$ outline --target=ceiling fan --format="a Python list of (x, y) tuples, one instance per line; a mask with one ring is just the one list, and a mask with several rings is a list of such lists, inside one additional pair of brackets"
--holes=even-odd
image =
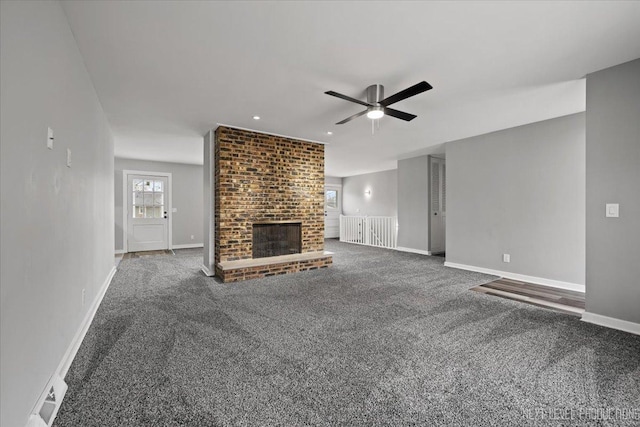
[(367, 102), (362, 101), (333, 91), (327, 91), (326, 94), (368, 107), (364, 111), (357, 113), (337, 123), (338, 125), (346, 123), (356, 118), (366, 114), (369, 119), (378, 119), (386, 115), (403, 120), (410, 121), (418, 116), (390, 108), (388, 106), (431, 89), (431, 85), (425, 81), (421, 82), (388, 97), (384, 99), (384, 86), (377, 84), (369, 86), (366, 90)]

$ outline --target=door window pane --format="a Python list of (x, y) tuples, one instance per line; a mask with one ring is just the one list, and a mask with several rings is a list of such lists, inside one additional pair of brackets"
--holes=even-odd
[(131, 195), (133, 202), (133, 218), (164, 218), (164, 180), (153, 180), (133, 179), (132, 183), (133, 187), (133, 191)]
[(144, 208), (145, 207), (139, 206), (135, 206), (133, 210), (133, 217), (136, 218), (144, 218), (145, 213)]
[(335, 209), (338, 207), (338, 194), (337, 190), (327, 190), (325, 193), (325, 207)]

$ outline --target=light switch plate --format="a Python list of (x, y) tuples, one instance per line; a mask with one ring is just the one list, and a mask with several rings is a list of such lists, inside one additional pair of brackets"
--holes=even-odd
[(71, 153), (71, 149), (69, 148), (67, 148), (67, 158), (66, 163), (67, 167), (71, 168), (71, 159), (72, 161)]
[(611, 217), (615, 218), (619, 217), (619, 204), (606, 204), (606, 217)]

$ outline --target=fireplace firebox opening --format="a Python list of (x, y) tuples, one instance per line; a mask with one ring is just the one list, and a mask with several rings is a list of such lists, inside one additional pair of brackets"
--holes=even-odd
[(252, 258), (260, 258), (301, 253), (301, 223), (253, 223), (253, 235)]

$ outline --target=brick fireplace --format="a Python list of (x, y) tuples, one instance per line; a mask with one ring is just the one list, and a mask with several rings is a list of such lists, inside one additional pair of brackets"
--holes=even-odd
[(213, 206), (214, 219), (213, 235), (215, 275), (225, 282), (236, 281), (327, 267), (332, 263), (331, 254), (324, 252), (324, 144), (316, 143), (223, 126), (218, 126), (213, 136), (212, 168)]

